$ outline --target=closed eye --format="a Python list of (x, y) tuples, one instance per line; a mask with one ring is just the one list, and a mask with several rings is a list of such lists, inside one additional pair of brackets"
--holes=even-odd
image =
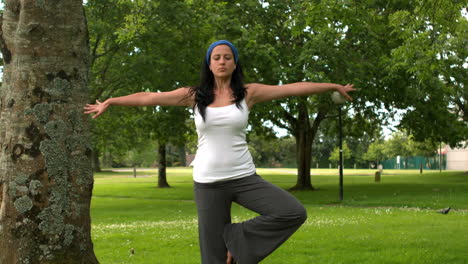
[[(228, 55), (224, 55), (224, 59), (227, 60), (231, 60), (233, 56), (230, 54), (226, 54)], [(213, 55), (212, 59), (215, 60), (219, 60), (221, 57), (221, 55)]]

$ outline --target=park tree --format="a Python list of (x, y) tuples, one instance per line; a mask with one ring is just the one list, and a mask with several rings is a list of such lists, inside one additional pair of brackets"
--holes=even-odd
[(394, 157), (399, 156), (408, 157), (412, 155), (412, 151), (408, 134), (404, 131), (396, 131), (385, 142), (383, 151), (384, 151), (386, 157)]
[(350, 160), (351, 161), (344, 165), (346, 165), (350, 166), (351, 165), (362, 168), (366, 168), (368, 167), (368, 163), (367, 162), (363, 157), (364, 155), (367, 151), (372, 141), (376, 139), (377, 138), (367, 133), (363, 133), (361, 136), (357, 137), (346, 137), (346, 140), (350, 149), (352, 153)]
[[(203, 54), (201, 50), (200, 33), (204, 35), (205, 31), (197, 32), (197, 22), (190, 3), (183, 1), (136, 1), (127, 17), (127, 22), (119, 33), (120, 41), (130, 41), (135, 48), (131, 55), (131, 73), (136, 82), (125, 91), (137, 92), (146, 91), (161, 92), (173, 90), (179, 87), (192, 85), (198, 81), (197, 69)], [(166, 150), (169, 143), (180, 147), (184, 145), (191, 128), (186, 123), (190, 113), (185, 107), (149, 107), (139, 110), (142, 128), (148, 132), (145, 134), (155, 139), (158, 143), (158, 188), (169, 187), (166, 174)]]
[[(402, 125), (420, 141), (427, 137), (443, 140), (453, 145), (467, 139), (467, 123), (463, 121), (466, 92), (464, 85), (466, 78), (465, 61), (466, 45), (466, 19), (462, 15), (463, 1), (434, 1), (409, 2), (369, 1), (265, 1), (255, 6), (253, 1), (238, 14), (247, 16), (240, 25), (241, 36), (239, 41), (244, 48), (248, 62), (253, 69), (247, 76), (256, 81), (277, 84), (299, 81), (354, 83), (360, 90), (354, 94), (353, 110), (356, 114), (352, 121), (370, 119), (382, 123), (398, 109), (404, 109)], [(288, 98), (257, 107), (253, 118), (262, 122), (268, 121), (289, 131), (297, 140), (298, 180), (295, 188), (311, 189), (310, 164), (311, 146), (323, 121), (336, 114), (326, 94), (307, 98)], [(379, 113), (379, 108), (386, 108), (391, 114)]]
[[(344, 141), (342, 146), (343, 160), (343, 164), (342, 164), (344, 167), (344, 161), (351, 158), (351, 151), (346, 141)], [(329, 158), (329, 160), (334, 162), (339, 165), (339, 155), (340, 151), (339, 147), (335, 147), (332, 152)]]
[(87, 90), (89, 57), (87, 28), (81, 0), (43, 1), (5, 0), (1, 24), (1, 48), (4, 64), (2, 88), (0, 94), (0, 263), (98, 263), (94, 253), (90, 233), (90, 203), (93, 180), (91, 162), (91, 149), (86, 116), (82, 114), (82, 109), (88, 98)]
[(186, 121), (189, 117), (188, 112), (184, 107), (158, 107), (155, 109), (151, 108), (142, 115), (144, 120), (143, 122), (143, 126), (152, 132), (149, 134), (151, 138), (157, 141), (158, 145), (157, 151), (158, 153), (158, 188), (165, 188), (170, 187), (167, 181), (166, 166), (167, 168), (167, 153), (168, 145), (171, 144), (180, 147), (184, 145), (190, 131), (190, 126), (187, 125)]
[[(260, 82), (270, 84), (277, 84), (304, 81), (342, 83), (354, 83), (356, 87), (362, 88), (352, 107), (365, 118), (376, 115), (374, 109), (380, 107), (380, 104), (366, 104), (367, 101), (378, 102), (380, 93), (377, 89), (384, 73), (378, 69), (381, 57), (389, 54), (392, 47), (397, 46), (395, 42), (389, 41), (387, 23), (389, 14), (400, 7), (396, 4), (387, 4), (370, 1), (365, 3), (349, 1), (340, 2), (332, 1), (252, 1), (232, 1), (226, 2), (229, 23), (213, 23), (219, 27), (219, 35), (229, 37), (242, 48), (241, 59), (248, 65), (246, 75), (248, 82)], [(287, 130), (296, 140), (296, 152), (298, 172), (297, 184), (292, 189), (313, 189), (310, 175), (312, 147), (322, 121), (336, 114), (337, 108), (333, 106), (328, 93), (319, 96), (288, 98), (256, 106), (251, 113), (251, 119), (255, 129), (266, 123), (271, 122), (276, 126)]]
[[(119, 32), (121, 41), (131, 42), (134, 48), (130, 54), (134, 57), (140, 57), (146, 60), (136, 60), (134, 70), (127, 70), (132, 63), (122, 64), (125, 69), (124, 74), (132, 73), (132, 83), (137, 84), (121, 90), (128, 92), (142, 91), (141, 79), (151, 80), (149, 86), (151, 91), (173, 89), (175, 79), (180, 86), (185, 76), (173, 77), (175, 73), (185, 73), (190, 79), (198, 65), (198, 57), (202, 57), (207, 44), (212, 40), (226, 38), (242, 46), (241, 59), (248, 65), (246, 73), (247, 81), (262, 82), (272, 84), (300, 81), (331, 82), (344, 83), (353, 81), (358, 86), (376, 86), (375, 82), (367, 85), (366, 79), (373, 75), (375, 80), (379, 80), (380, 71), (376, 71), (373, 64), (378, 60), (379, 54), (389, 49), (378, 46), (385, 42), (385, 47), (392, 46), (383, 40), (387, 30), (382, 26), (369, 29), (368, 25), (380, 25), (386, 20), (368, 16), (375, 11), (372, 7), (330, 5), (331, 1), (320, 3), (308, 3), (301, 1), (250, 1), (174, 1), (169, 3), (154, 1), (132, 1), (136, 11), (131, 11), (125, 19), (127, 23)], [(257, 106), (251, 114), (252, 125), (257, 130), (267, 131), (262, 125), (267, 121), (286, 129), (296, 140), (296, 151), (298, 174), (297, 189), (311, 189), (310, 166), (313, 140), (322, 121), (328, 117), (337, 115), (327, 95), (307, 98), (291, 98)], [(367, 118), (375, 113), (368, 107), (361, 107), (364, 111), (363, 117)], [(371, 34), (382, 38), (370, 41), (366, 39)], [(173, 50), (179, 50), (178, 56), (173, 56)], [(362, 96), (361, 104), (370, 96)], [(165, 130), (164, 125), (155, 128)], [(192, 85), (196, 80), (185, 82)], [(172, 10), (169, 12), (161, 12), (157, 10)], [(362, 34), (363, 30), (370, 34)], [(360, 17), (365, 19), (350, 19)]]
[(254, 132), (248, 134), (247, 140), (249, 145), (249, 150), (253, 158), (255, 164), (259, 167), (282, 167), (287, 166), (289, 167), (294, 166), (295, 160), (295, 140), (291, 137), (283, 137), (278, 139), (273, 135), (267, 136), (264, 134), (258, 134)]
[[(354, 116), (348, 115), (342, 115), (343, 122), (342, 127), (343, 135), (343, 139), (347, 144), (351, 152), (349, 159), (345, 159), (344, 166), (352, 167), (354, 165), (360, 167), (367, 167), (367, 162), (362, 158), (368, 149), (370, 144), (380, 138), (382, 122), (377, 116), (365, 115), (357, 112)], [(317, 163), (321, 161), (321, 167), (329, 167), (329, 158), (333, 150), (338, 146), (339, 134), (338, 115), (330, 115), (322, 123), (319, 129), (317, 137), (313, 145), (314, 152), (313, 157), (313, 161), (315, 158)], [(349, 111), (353, 111), (351, 107)]]
[[(204, 10), (191, 1), (155, 1), (143, 0), (139, 1), (125, 2), (125, 9), (117, 15), (123, 17), (123, 23), (116, 27), (114, 33), (115, 39), (110, 36), (98, 46), (97, 50), (103, 49), (103, 56), (98, 58), (93, 69), (96, 78), (93, 89), (98, 97), (103, 100), (111, 96), (119, 96), (139, 92), (160, 92), (169, 91), (179, 87), (195, 85), (198, 81), (198, 71), (205, 49), (210, 26), (202, 19)], [(114, 122), (121, 125), (131, 123), (139, 127), (140, 134), (135, 137), (131, 135), (123, 135), (131, 137), (128, 142), (141, 142), (147, 139), (155, 139), (158, 143), (159, 172), (158, 187), (168, 187), (166, 176), (166, 152), (167, 144), (172, 144), (182, 148), (192, 131), (186, 122), (190, 114), (189, 110), (181, 107), (147, 107), (139, 109), (127, 109), (123, 110), (133, 113), (117, 116), (109, 111), (108, 118), (96, 121), (96, 126), (106, 131), (105, 123)], [(112, 16), (105, 22), (97, 23), (102, 20), (99, 16), (95, 16), (96, 21), (93, 23), (95, 32), (91, 32), (95, 43), (108, 33), (100, 28), (109, 28), (101, 25), (114, 21)], [(91, 10), (114, 13), (113, 11), (105, 11), (100, 2), (88, 6)], [(111, 46), (119, 46), (120, 53), (113, 55)], [(109, 137), (99, 136), (101, 144), (109, 141)], [(104, 43), (111, 43), (109, 49)], [(94, 15), (100, 13), (93, 11)], [(101, 72), (108, 73), (103, 76)]]
[(330, 157), (332, 151), (338, 144), (337, 133), (328, 133), (328, 131), (324, 131), (323, 129), (319, 129), (317, 137), (314, 141), (312, 147), (314, 152), (312, 156), (312, 166), (317, 167), (323, 168), (331, 166), (328, 158)]
[(411, 134), (409, 137), (409, 147), (411, 151), (414, 156), (422, 156), (426, 158), (433, 157), (437, 151), (439, 142), (431, 141), (429, 138), (422, 142), (416, 141), (415, 141), (413, 136)]
[[(125, 153), (133, 149), (137, 149), (142, 138), (139, 130), (138, 120), (134, 119), (135, 111), (128, 109), (120, 108), (116, 107), (109, 111), (104, 115), (100, 116), (98, 121), (92, 121), (92, 137), (93, 147), (99, 150), (99, 155), (104, 166), (111, 167), (125, 156)], [(95, 161), (93, 166), (101, 166), (101, 162)]]
[(438, 144), (438, 141), (433, 141), (429, 138), (422, 142), (414, 140), (414, 136), (408, 134), (405, 130), (394, 132), (391, 137), (385, 140), (376, 140), (370, 145), (363, 157), (365, 160), (375, 162), (378, 164), (383, 160), (393, 158), (399, 156), (405, 159), (414, 156), (420, 156), (425, 157), (427, 164), (427, 159), (434, 156), (436, 152)]
[[(348, 112), (356, 128), (373, 129), (371, 125), (382, 124), (398, 109), (405, 109), (402, 126), (413, 133), (420, 142), (426, 137), (442, 139), (450, 144), (466, 140), (466, 124), (458, 120), (465, 118), (466, 93), (464, 87), (467, 73), (464, 69), (466, 20), (460, 13), (463, 1), (436, 0), (407, 2), (403, 1), (288, 1), (284, 0), (266, 1), (249, 0), (241, 1), (147, 1), (128, 1), (130, 15), (125, 16), (126, 25), (118, 30), (120, 41), (131, 44), (128, 58), (135, 58), (134, 63), (121, 63), (123, 71), (116, 70), (121, 75), (131, 73), (131, 84), (125, 92), (141, 91), (147, 87), (152, 91), (170, 89), (183, 85), (196, 83), (193, 72), (198, 68), (197, 58), (202, 57), (207, 45), (215, 39), (229, 39), (241, 48), (240, 58), (245, 66), (246, 81), (277, 84), (301, 81), (345, 83), (354, 83), (360, 90), (354, 94), (354, 102), (344, 107), (344, 113)], [(310, 176), (310, 162), (315, 140), (324, 121), (336, 117), (336, 109), (331, 102), (328, 94), (310, 97), (289, 98), (255, 106), (250, 115), (253, 129), (265, 132), (264, 124), (271, 123), (288, 131), (296, 140), (298, 178), (294, 189), (313, 189)], [(370, 141), (375, 140), (372, 131), (366, 131)], [(172, 50), (180, 51), (178, 56), (173, 56)], [(142, 85), (144, 78), (151, 85)], [(383, 107), (388, 111), (379, 112)]]
[(385, 151), (384, 152), (385, 145), (384, 141), (380, 140), (376, 140), (370, 144), (368, 149), (366, 153), (364, 154), (363, 159), (371, 162), (375, 162), (377, 166), (379, 163), (387, 158)]
[(413, 155), (410, 141), (409, 136), (406, 131), (397, 131), (392, 134), (390, 138), (385, 141), (383, 151), (384, 155), (389, 158), (394, 158), (399, 156), (405, 160), (404, 164), (404, 168), (408, 166), (407, 158)]
[[(127, 75), (128, 55), (132, 50), (131, 42), (119, 41), (117, 32), (124, 26), (126, 22), (125, 18), (128, 13), (131, 2), (125, 1), (101, 0), (97, 1), (93, 0), (86, 2), (84, 6), (87, 15), (90, 44), (90, 75), (89, 79), (90, 95), (89, 102), (93, 103), (98, 99), (107, 98), (114, 95), (120, 89), (124, 89), (134, 82), (132, 76)], [(114, 154), (122, 149), (113, 146), (118, 142), (123, 144), (123, 133), (114, 133), (119, 123), (112, 120), (125, 117), (122, 112), (113, 112), (108, 114), (113, 118), (107, 118), (99, 122), (93, 122), (91, 128), (93, 150), (93, 167), (95, 171), (100, 171), (99, 156), (103, 156), (105, 152)]]
[[(468, 127), (466, 110), (467, 98), (466, 82), (467, 78), (466, 64), (467, 52), (467, 42), (466, 33), (468, 29), (467, 19), (462, 10), (466, 10), (466, 2), (449, 0), (430, 0), (426, 1), (419, 1), (392, 14), (389, 22), (392, 28), (391, 33), (393, 37), (402, 41), (401, 45), (393, 50), (389, 59), (387, 81), (400, 88), (395, 105), (396, 107), (410, 110), (405, 113), (401, 122), (401, 126), (414, 136), (415, 140), (422, 142), (428, 139), (432, 141), (446, 142), (452, 146), (459, 145), (468, 139)], [(403, 87), (397, 83), (404, 83)], [(404, 75), (405, 80), (401, 81)]]
[[(437, 152), (437, 150), (439, 142), (433, 141), (429, 138), (428, 138), (421, 142), (415, 141), (414, 142), (414, 138), (411, 134), (409, 137), (409, 147), (411, 151), (414, 156), (420, 156), (424, 157), (425, 161), (424, 163), (429, 167), (428, 163), (429, 165), (428, 159), (432, 157), (434, 157)], [(422, 172), (423, 164), (420, 164), (420, 170), (422, 174)]]

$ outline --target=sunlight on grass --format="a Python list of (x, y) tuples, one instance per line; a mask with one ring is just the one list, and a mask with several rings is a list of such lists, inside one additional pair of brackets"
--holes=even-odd
[[(345, 201), (339, 201), (337, 171), (323, 170), (312, 170), (312, 183), (317, 191), (296, 191), (292, 193), (306, 206), (308, 218), (302, 227), (283, 245), (261, 264), (353, 263), (417, 263), (468, 263), (466, 248), (468, 241), (468, 181), (465, 173), (455, 172), (416, 172), (387, 170), (380, 183), (374, 183), (372, 170), (345, 170)], [(92, 204), (92, 235), (97, 256), (101, 263), (108, 264), (134, 263), (179, 264), (200, 263), (199, 256), (196, 207), (193, 198), (193, 182), (190, 168), (168, 168), (168, 181), (172, 188), (157, 189), (157, 170), (140, 171), (135, 179), (131, 171), (96, 173)], [(258, 173), (267, 180), (285, 189), (292, 187), (296, 183), (295, 169), (258, 169)], [(232, 212), (232, 222), (239, 222), (255, 217), (254, 213), (233, 203)], [(443, 215), (436, 212), (448, 206), (454, 208), (449, 214)]]
[(192, 219), (190, 220), (185, 220), (163, 221), (159, 221), (155, 222), (149, 221), (140, 221), (129, 223), (123, 224), (125, 223), (117, 224), (111, 224), (93, 225), (96, 231), (107, 230), (107, 231), (115, 229), (117, 230), (122, 229), (140, 229), (138, 230), (144, 229), (159, 228), (166, 229), (179, 228), (184, 229), (188, 229), (197, 225), (197, 219)]

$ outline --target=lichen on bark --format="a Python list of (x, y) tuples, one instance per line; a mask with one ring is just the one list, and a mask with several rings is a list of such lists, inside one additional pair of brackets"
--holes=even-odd
[(23, 196), (15, 200), (14, 205), (18, 212), (22, 214), (30, 210), (33, 206), (32, 200), (27, 196)]
[(70, 133), (69, 134), (69, 129), (66, 123), (61, 120), (55, 120), (48, 122), (45, 126), (45, 131), (48, 136), (53, 140), (57, 141), (58, 142), (63, 141)]
[(91, 163), (89, 159), (90, 147), (87, 124), (81, 110), (87, 99), (86, 91), (88, 64), (88, 53), (86, 28), (82, 2), (73, 0), (49, 1), (29, 1), (5, 0), (0, 38), (5, 64), (0, 92), (0, 186), (3, 190), (0, 200), (1, 204), (1, 222), (0, 239), (0, 263), (67, 263), (98, 263), (93, 253), (90, 233), (89, 206), (92, 183)]
[(40, 193), (39, 192), (38, 189), (42, 187), (43, 186), (41, 182), (37, 180), (32, 180), (29, 185), (29, 191), (32, 195), (36, 195)]
[(60, 99), (62, 100), (69, 101), (72, 94), (72, 87), (69, 81), (66, 80), (61, 78), (54, 78), (52, 82), (45, 88), (45, 91), (54, 98)]
[(16, 175), (15, 182), (20, 185), (21, 185), (25, 184), (29, 177), (29, 176), (23, 173), (18, 173), (20, 174)]
[(45, 124), (49, 119), (49, 117), (52, 111), (52, 106), (49, 104), (37, 104), (31, 109), (29, 109), (25, 111), (26, 116), (27, 115), (32, 114), (35, 116), (36, 120), (43, 124)]

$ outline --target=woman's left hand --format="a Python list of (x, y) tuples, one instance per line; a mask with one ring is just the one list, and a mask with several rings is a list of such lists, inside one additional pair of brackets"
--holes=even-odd
[(347, 93), (355, 91), (357, 90), (353, 87), (353, 84), (347, 84), (345, 85), (338, 85), (336, 91), (338, 91), (340, 94), (346, 98), (348, 99), (346, 100), (352, 101), (352, 97)]

